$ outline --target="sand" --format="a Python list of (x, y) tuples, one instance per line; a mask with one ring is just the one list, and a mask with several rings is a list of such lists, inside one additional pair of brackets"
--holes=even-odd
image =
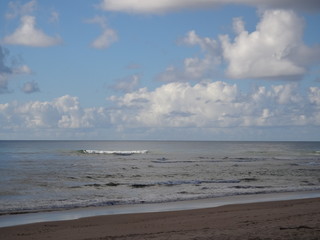
[(311, 240), (316, 239), (320, 239), (320, 198), (312, 198), (308, 199), (266, 202), (232, 205), (212, 208), (166, 212), (130, 214), (100, 216), (67, 221), (47, 222), (0, 228), (0, 240), (14, 239), (20, 240), (66, 239), (70, 240), (75, 239), (152, 239), (215, 239), (219, 240), (230, 239), (249, 239), (253, 240), (264, 239), (306, 239)]

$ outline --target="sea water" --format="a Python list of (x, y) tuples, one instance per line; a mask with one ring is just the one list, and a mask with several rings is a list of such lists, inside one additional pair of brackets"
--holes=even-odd
[(256, 142), (154, 141), (0, 141), (0, 214), (6, 214), (43, 211), (126, 204), (157, 203), (240, 195), (270, 193), (308, 191), (320, 190), (320, 142)]

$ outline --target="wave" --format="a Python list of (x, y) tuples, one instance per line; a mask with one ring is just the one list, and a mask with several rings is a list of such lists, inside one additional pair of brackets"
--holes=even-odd
[(312, 152), (316, 155), (320, 155), (320, 150), (318, 150), (316, 151)]
[(241, 181), (242, 180), (232, 179), (226, 180), (220, 179), (222, 180), (175, 180), (163, 181), (151, 183), (139, 183), (131, 184), (131, 187), (136, 188), (140, 188), (154, 186), (158, 185), (159, 186), (171, 186), (188, 184), (195, 185), (199, 185), (203, 183), (240, 183)]
[(119, 151), (101, 150), (81, 150), (78, 152), (85, 154), (109, 154), (125, 156), (136, 154), (144, 154), (148, 153), (148, 150), (141, 150), (123, 151)]
[[(18, 206), (6, 208), (0, 208), (0, 216), (7, 215), (31, 213), (51, 212), (52, 211), (66, 210), (91, 207), (102, 207), (116, 205), (146, 204), (151, 203), (167, 203), (171, 202), (193, 200), (202, 199), (206, 199), (244, 195), (252, 195), (276, 193), (297, 193), (299, 197), (304, 196), (304, 191), (306, 196), (315, 196), (320, 194), (313, 191), (320, 191), (320, 186), (310, 186), (288, 187), (269, 188), (269, 186), (231, 186), (227, 189), (234, 189), (237, 191), (219, 192), (200, 194), (193, 194), (191, 191), (189, 195), (187, 191), (181, 191), (174, 194), (169, 194), (164, 197), (158, 197), (150, 199), (143, 199), (125, 198), (116, 200), (103, 198), (93, 198), (89, 200), (81, 199), (65, 199), (39, 204), (32, 204), (26, 207)], [(136, 188), (142, 188), (152, 186), (148, 184), (132, 184), (131, 187)], [(218, 183), (238, 181), (239, 180), (212, 180), (214, 181), (218, 181)], [(0, 221), (0, 227), (3, 227), (2, 223)], [(202, 182), (206, 182), (206, 180), (199, 180)], [(193, 184), (193, 180), (188, 182)]]
[(214, 183), (218, 184), (229, 183), (239, 183), (244, 180), (245, 181), (254, 181), (250, 179), (251, 180), (241, 179), (242, 180), (234, 179), (225, 179), (227, 180), (221, 179), (217, 179), (219, 180), (171, 180), (165, 181), (153, 182), (125, 183), (118, 182), (100, 183), (95, 183), (87, 184), (80, 186), (73, 186), (69, 187), (72, 188), (93, 187), (97, 188), (104, 187), (116, 187), (120, 185), (122, 186), (125, 185), (129, 186), (133, 188), (141, 188), (157, 186), (166, 186), (187, 185), (197, 185)]
[(175, 180), (169, 181), (157, 182), (157, 185), (175, 185), (190, 184), (194, 184), (211, 183), (238, 183), (241, 181), (236, 179), (225, 180), (221, 179), (222, 180)]

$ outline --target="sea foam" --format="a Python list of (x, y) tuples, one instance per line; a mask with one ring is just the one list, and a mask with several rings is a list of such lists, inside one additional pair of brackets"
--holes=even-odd
[(148, 150), (140, 150), (124, 151), (118, 151), (102, 150), (80, 150), (81, 153), (88, 154), (105, 154), (122, 155), (127, 155), (140, 154), (144, 154), (148, 153)]

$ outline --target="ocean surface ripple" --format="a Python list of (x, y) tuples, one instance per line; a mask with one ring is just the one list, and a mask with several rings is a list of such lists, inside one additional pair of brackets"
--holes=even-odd
[(162, 202), (251, 194), (320, 190), (320, 142), (228, 142), (156, 141), (0, 141), (0, 214), (31, 212), (75, 208), (79, 207)]

